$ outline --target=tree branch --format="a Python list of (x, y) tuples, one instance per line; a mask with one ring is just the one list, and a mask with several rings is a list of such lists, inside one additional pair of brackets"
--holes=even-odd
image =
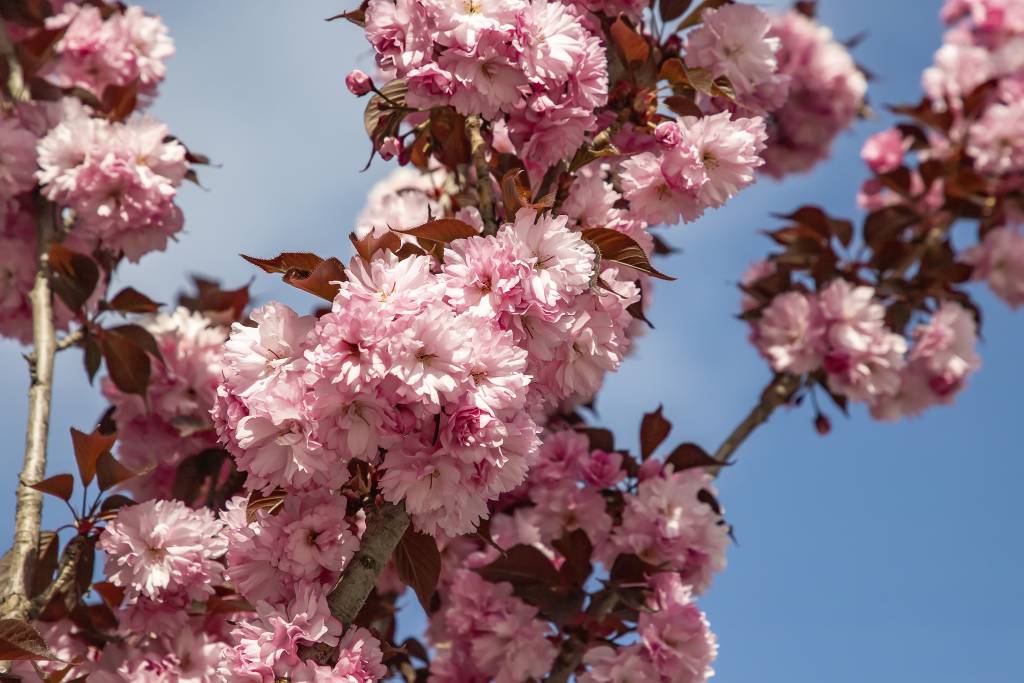
[(24, 459), (16, 495), (15, 532), (10, 555), (9, 574), (1, 611), (5, 617), (20, 619), (25, 617), (30, 607), (27, 592), (32, 576), (37, 549), (42, 509), (42, 493), (29, 487), (45, 478), (48, 436), (51, 405), (54, 358), (56, 351), (52, 293), (50, 288), (48, 254), (53, 228), (53, 206), (40, 198), (37, 213), (37, 233), (38, 237), (37, 270), (34, 283), (29, 295), (32, 312), (34, 349), (30, 362), (29, 404)]
[(410, 519), (403, 503), (395, 504), (387, 503), (370, 514), (360, 546), (336, 586), (326, 598), (332, 614), (346, 627), (352, 624), (376, 584), (377, 579), (409, 525)]
[(486, 145), (481, 132), (481, 118), (475, 114), (466, 118), (466, 132), (469, 139), (472, 159), (477, 178), (478, 207), (484, 224), (483, 235), (494, 235), (497, 231), (497, 224), (495, 219), (491, 177), (486, 158)]
[[(327, 597), (327, 603), (333, 616), (347, 628), (354, 622), (376, 584), (378, 578), (411, 522), (403, 502), (398, 504), (386, 503), (369, 515), (359, 550), (355, 554), (336, 585)], [(335, 663), (338, 657), (335, 648), (323, 643), (319, 643), (300, 649), (299, 656), (304, 659), (312, 659), (320, 664), (329, 665)]]
[(763, 391), (759, 402), (725, 439), (713, 455), (714, 459), (723, 464), (727, 463), (730, 457), (754, 430), (767, 421), (776, 408), (788, 402), (800, 386), (800, 376), (780, 372)]

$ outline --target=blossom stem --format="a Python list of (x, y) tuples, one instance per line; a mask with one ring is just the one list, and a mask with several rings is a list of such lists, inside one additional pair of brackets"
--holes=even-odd
[(483, 235), (494, 235), (497, 231), (497, 225), (495, 217), (490, 173), (486, 158), (486, 143), (481, 132), (481, 118), (476, 115), (467, 116), (465, 125), (470, 144), (471, 156), (476, 174), (477, 183), (478, 206), (484, 225)]
[[(727, 463), (732, 455), (745, 440), (762, 424), (767, 421), (776, 408), (788, 402), (800, 386), (800, 376), (787, 373), (780, 373), (775, 376), (762, 393), (760, 400), (748, 414), (733, 430), (722, 443), (713, 455), (714, 459), (723, 464)], [(719, 471), (720, 466), (711, 468)]]
[(49, 279), (49, 249), (53, 228), (53, 206), (41, 199), (37, 216), (38, 250), (35, 280), (29, 295), (32, 312), (34, 349), (30, 358), (30, 375), (29, 404), (24, 459), (16, 495), (15, 534), (9, 557), (9, 573), (1, 613), (7, 618), (23, 619), (30, 608), (27, 592), (32, 576), (38, 544), (42, 510), (42, 493), (30, 487), (45, 478), (47, 450), (52, 393), (52, 381), (56, 343), (52, 295)]

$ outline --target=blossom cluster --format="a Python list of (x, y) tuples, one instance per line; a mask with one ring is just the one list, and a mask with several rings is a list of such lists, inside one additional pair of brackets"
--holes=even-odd
[[(769, 139), (763, 171), (777, 178), (793, 173), (805, 172), (828, 157), (833, 140), (861, 114), (866, 103), (867, 79), (845, 47), (834, 38), (831, 29), (794, 10), (775, 16), (770, 35), (778, 39), (780, 48), (776, 56), (780, 78), (765, 89), (765, 101), (781, 103), (773, 109), (769, 127)], [(785, 91), (784, 96), (776, 92), (780, 87)]]
[(152, 374), (146, 396), (122, 392), (108, 376), (102, 383), (103, 394), (113, 408), (112, 418), (116, 425), (120, 439), (118, 454), (125, 465), (136, 471), (145, 473), (126, 482), (126, 486), (138, 500), (171, 498), (178, 467), (188, 458), (218, 445), (210, 414), (222, 372), (223, 346), (227, 338), (227, 329), (214, 324), (206, 315), (180, 307), (170, 314), (159, 314), (141, 322), (155, 339), (161, 362), (152, 364)]
[(608, 94), (608, 76), (604, 48), (592, 22), (575, 5), (554, 1), (502, 0), (498, 3), (397, 0), (372, 0), (366, 7), (366, 37), (374, 48), (377, 65), (390, 78), (404, 78), (408, 87), (407, 102), (416, 107), (452, 106), (462, 115), (481, 115), (490, 120), (501, 120), (507, 136), (521, 158), (541, 172), (562, 158), (570, 157), (596, 123), (595, 109), (605, 104)]
[(130, 6), (119, 12), (108, 12), (96, 4), (65, 2), (60, 12), (46, 19), (45, 28), (61, 34), (54, 46), (55, 59), (49, 61), (41, 74), (60, 88), (83, 88), (101, 98), (109, 86), (123, 87), (133, 85), (143, 94), (152, 95), (166, 74), (165, 61), (175, 53), (174, 45), (162, 20), (146, 14), (141, 6)]
[(354, 258), (329, 311), (316, 320), (275, 303), (253, 312), (254, 327), (235, 325), (227, 347), (215, 416), (218, 431), (254, 490), (304, 491), (340, 487), (349, 477), (347, 464), (358, 460), (382, 466), (385, 498), (404, 502), (421, 530), (457, 535), (471, 530), (486, 513), (486, 502), (519, 485), (537, 454), (537, 420), (564, 399), (588, 400), (597, 390), (605, 372), (615, 369), (630, 344), (625, 329), (632, 319), (626, 309), (637, 297), (636, 285), (619, 279), (611, 268), (603, 272), (612, 291), (594, 292), (590, 287), (596, 253), (578, 234), (566, 229), (566, 219), (523, 209), (493, 236), (472, 236), (446, 246), (441, 266), (425, 255), (401, 258), (388, 251), (377, 252), (369, 262)]
[[(6, 25), (10, 39), (23, 54), (34, 54), (27, 91), (0, 108), (0, 240), (5, 245), (0, 270), (0, 334), (28, 343), (31, 329), (30, 308), (27, 297), (37, 265), (37, 226), (42, 219), (56, 224), (58, 239), (71, 250), (90, 255), (97, 249), (137, 262), (148, 251), (162, 250), (183, 225), (182, 213), (175, 203), (176, 194), (189, 169), (185, 147), (171, 137), (167, 127), (151, 117), (131, 113), (151, 97), (166, 74), (165, 60), (175, 52), (162, 20), (145, 14), (140, 7), (68, 2), (39, 26)], [(63, 330), (82, 317), (59, 301), (55, 303), (57, 328)], [(104, 272), (90, 302), (95, 305), (102, 296), (110, 273)], [(37, 189), (56, 206), (41, 208), (32, 195)], [(36, 100), (20, 101), (24, 94), (34, 95), (39, 81), (45, 86)], [(109, 87), (131, 92), (102, 99)]]
[(44, 195), (52, 201), (73, 211), (75, 224), (66, 241), (70, 245), (87, 252), (100, 247), (116, 254), (121, 253), (135, 263), (147, 252), (164, 250), (168, 242), (183, 226), (183, 216), (174, 199), (188, 169), (185, 146), (170, 138), (167, 125), (149, 117), (134, 118), (122, 124), (83, 114), (62, 120), (39, 143), (39, 180)]
[[(494, 546), (461, 538), (446, 546), (441, 609), (433, 615), (428, 632), (439, 653), (431, 664), (431, 681), (441, 682), (465, 680), (517, 681), (543, 677), (554, 663), (559, 627), (547, 605), (515, 591), (515, 583), (485, 581), (492, 562), (500, 563), (499, 547), (512, 552), (525, 547), (541, 552), (535, 556), (543, 565), (545, 556), (557, 567), (569, 561), (563, 541), (574, 532), (584, 532), (595, 557), (615, 579), (615, 566), (630, 557), (649, 568), (629, 583), (645, 606), (636, 613), (622, 616), (635, 624), (637, 643), (616, 648), (595, 641), (581, 658), (587, 669), (580, 680), (604, 683), (623, 679), (652, 683), (704, 681), (709, 677), (718, 646), (703, 614), (694, 602), (694, 596), (708, 587), (714, 574), (723, 569), (728, 530), (718, 510), (700, 495), (715, 495), (710, 476), (699, 469), (676, 470), (658, 460), (648, 460), (638, 469), (630, 454), (591, 448), (586, 435), (567, 428), (546, 433), (538, 461), (525, 486), (500, 500), (489, 527)], [(611, 597), (593, 594), (591, 606)]]
[(873, 415), (882, 420), (918, 414), (933, 404), (949, 404), (965, 384), (967, 377), (980, 367), (980, 358), (976, 355), (977, 325), (973, 314), (955, 302), (943, 302), (929, 320), (916, 325), (911, 333), (912, 347), (905, 337), (892, 331), (885, 322), (886, 310), (871, 286), (854, 286), (844, 280), (835, 280), (816, 294), (794, 290), (778, 295), (764, 309), (759, 319), (752, 323), (751, 340), (775, 371), (801, 375), (821, 370), (826, 373), (829, 389), (853, 401), (867, 403)]

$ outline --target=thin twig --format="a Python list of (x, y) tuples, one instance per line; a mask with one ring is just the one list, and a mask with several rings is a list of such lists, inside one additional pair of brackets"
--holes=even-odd
[(487, 146), (481, 132), (481, 118), (476, 115), (467, 116), (465, 127), (470, 144), (471, 156), (476, 174), (477, 186), (478, 206), (484, 225), (483, 235), (494, 235), (497, 231), (497, 224), (495, 218), (491, 176), (486, 157)]
[(714, 459), (723, 464), (727, 463), (732, 455), (754, 430), (767, 421), (776, 408), (788, 402), (800, 386), (800, 377), (789, 373), (782, 373), (775, 376), (763, 392), (759, 402), (725, 439), (713, 455)]
[(62, 555), (56, 577), (45, 590), (33, 599), (27, 616), (30, 620), (35, 618), (42, 612), (55, 596), (59, 595), (67, 590), (75, 579), (77, 572), (78, 563), (87, 542), (87, 537), (77, 534), (67, 545)]

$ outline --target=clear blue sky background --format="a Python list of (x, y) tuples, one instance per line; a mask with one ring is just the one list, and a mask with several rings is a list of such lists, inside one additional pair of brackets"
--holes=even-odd
[[(835, 418), (833, 435), (823, 439), (814, 433), (808, 408), (779, 414), (739, 451), (739, 464), (720, 477), (722, 496), (740, 543), (730, 551), (729, 567), (702, 602), (721, 643), (717, 680), (727, 683), (905, 683), (1024, 682), (1024, 589), (1021, 581), (1024, 460), (1019, 434), (1023, 319), (981, 291), (986, 313), (983, 367), (954, 408), (939, 408), (920, 419), (896, 424), (877, 424), (857, 409), (851, 419)], [(188, 222), (179, 244), (121, 273), (121, 280), (170, 302), (186, 271), (215, 275), (237, 284), (254, 274), (237, 252), (268, 256), (287, 249), (349, 255), (346, 235), (369, 187), (387, 168), (383, 163), (360, 175), (368, 151), (359, 102), (345, 91), (342, 78), (352, 66), (371, 67), (368, 47), (355, 27), (322, 19), (349, 7), (343, 0), (215, 2), (156, 0), (143, 4), (166, 18), (179, 49), (154, 112), (194, 149), (209, 154), (222, 168), (200, 170), (206, 191), (187, 186), (180, 197)], [(683, 250), (658, 266), (680, 277), (677, 283), (660, 283), (651, 317), (657, 327), (607, 386), (599, 405), (605, 422), (632, 446), (640, 414), (661, 402), (676, 426), (672, 438), (715, 446), (752, 404), (769, 375), (735, 318), (737, 277), (769, 244), (756, 231), (773, 225), (769, 214), (816, 201), (843, 215), (855, 213), (853, 194), (864, 173), (856, 155), (863, 137), (883, 124), (884, 114), (839, 140), (833, 159), (810, 175), (778, 183), (764, 181), (726, 207), (693, 225), (666, 230), (668, 240)], [(881, 78), (873, 84), (871, 99), (876, 105), (918, 98), (918, 77), (940, 42), (939, 0), (824, 0), (821, 14), (842, 38), (869, 31), (856, 55)], [(68, 426), (89, 426), (103, 406), (84, 380), (76, 352), (60, 356), (50, 472), (71, 471)], [(25, 405), (25, 367), (14, 344), (1, 343), (0, 353), (7, 490), (12, 493), (20, 461)], [(253, 288), (257, 296), (305, 304), (270, 276), (259, 276)], [(0, 501), (0, 532), (9, 539), (14, 496)], [(53, 505), (46, 520), (64, 521)]]

